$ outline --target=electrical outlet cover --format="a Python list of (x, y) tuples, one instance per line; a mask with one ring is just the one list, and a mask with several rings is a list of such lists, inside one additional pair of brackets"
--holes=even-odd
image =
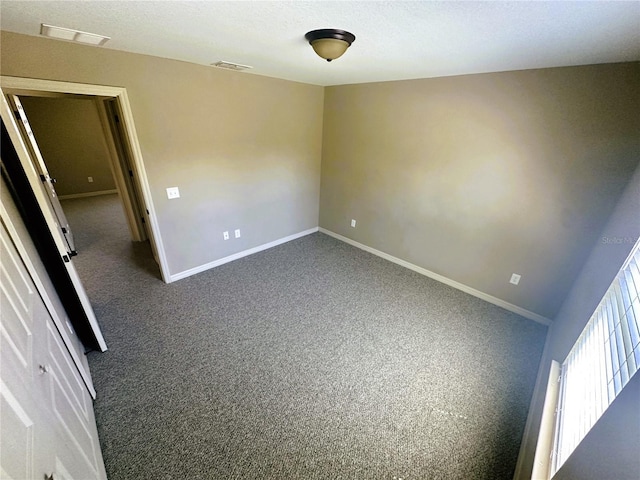
[(166, 189), (168, 199), (172, 199), (179, 198), (180, 196), (179, 190), (178, 187), (170, 187)]

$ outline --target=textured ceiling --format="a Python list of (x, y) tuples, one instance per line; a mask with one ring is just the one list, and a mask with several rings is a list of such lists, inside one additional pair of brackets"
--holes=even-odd
[[(103, 48), (136, 52), (206, 65), (223, 60), (254, 66), (250, 73), (321, 85), (330, 85), (431, 77), (560, 66), (633, 61), (640, 60), (640, 2), (563, 2), (485, 2), (325, 1), (58, 1), (34, 2), (2, 0), (0, 4), (0, 27), (4, 30), (38, 36), (41, 22), (113, 37)], [(305, 32), (320, 28), (340, 28), (354, 33), (357, 39), (341, 59), (328, 63), (318, 58), (304, 39)]]

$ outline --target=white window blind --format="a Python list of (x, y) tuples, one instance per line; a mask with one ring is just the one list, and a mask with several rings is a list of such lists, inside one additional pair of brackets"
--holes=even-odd
[(552, 464), (552, 475), (558, 470), (638, 369), (640, 365), (640, 240), (606, 293), (561, 367), (561, 383)]

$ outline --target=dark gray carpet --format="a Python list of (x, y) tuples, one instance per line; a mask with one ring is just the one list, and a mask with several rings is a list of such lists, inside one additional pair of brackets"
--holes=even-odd
[(109, 479), (504, 479), (512, 476), (547, 328), (319, 233), (314, 234), (169, 285), (162, 284), (147, 245), (132, 245), (115, 196), (65, 201), (63, 205), (75, 232), (80, 255), (75, 259), (110, 348), (107, 352), (88, 355), (98, 396), (94, 408)]

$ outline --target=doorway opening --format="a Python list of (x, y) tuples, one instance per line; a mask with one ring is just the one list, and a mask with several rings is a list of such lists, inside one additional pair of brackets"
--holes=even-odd
[[(34, 151), (38, 151), (42, 158), (41, 174), (45, 177), (43, 181), (54, 197), (50, 198), (71, 252), (77, 253), (73, 260), (91, 300), (93, 292), (102, 287), (101, 279), (112, 255), (95, 255), (94, 249), (100, 244), (104, 246), (121, 245), (118, 256), (129, 257), (133, 251), (146, 258), (150, 257), (147, 224), (140, 212), (139, 194), (132, 180), (129, 155), (126, 151), (119, 128), (119, 115), (112, 100), (96, 99), (84, 96), (61, 95), (56, 97), (27, 96), (12, 96), (12, 100), (25, 126), (29, 126), (33, 134)], [(149, 274), (159, 279), (158, 263), (156, 258), (155, 263), (141, 262)]]
[[(46, 165), (43, 172), (30, 144), (29, 135), (12, 99), (32, 97), (74, 98), (93, 102), (97, 110), (108, 152), (109, 164), (115, 185), (123, 206), (132, 241), (148, 240), (163, 281), (167, 282), (170, 278), (166, 258), (159, 231), (128, 98), (125, 88), (110, 87), (10, 77), (0, 77), (3, 106), (3, 122), (7, 127), (11, 141), (17, 149), (38, 204), (43, 213), (43, 219), (53, 239), (51, 253), (64, 261), (71, 281), (69, 285), (74, 289), (85, 311), (88, 326), (101, 339), (101, 334), (91, 306), (71, 260), (75, 252), (64, 231), (64, 222), (58, 222), (55, 210), (46, 194)], [(106, 350), (103, 340), (100, 344), (100, 350)]]
[(135, 127), (126, 89), (114, 87), (1, 76), (0, 81), (3, 94), (7, 96), (13, 95), (29, 97), (78, 98), (93, 100), (97, 108), (110, 157), (110, 165), (119, 195), (120, 193), (133, 241), (142, 241), (149, 239), (154, 256), (160, 268), (162, 278), (167, 284), (170, 279), (166, 258), (160, 235)]

